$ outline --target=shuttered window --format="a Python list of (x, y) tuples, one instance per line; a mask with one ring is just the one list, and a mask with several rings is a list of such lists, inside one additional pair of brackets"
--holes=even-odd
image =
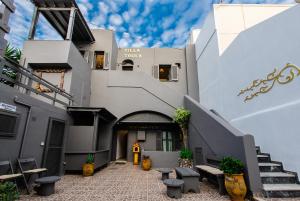
[(155, 79), (159, 79), (159, 66), (158, 65), (154, 65), (153, 68), (152, 72), (153, 76)]
[(171, 69), (171, 75), (172, 81), (178, 81), (178, 67), (176, 66), (172, 66)]
[(104, 65), (104, 69), (109, 69), (109, 64), (110, 66), (109, 61), (110, 61), (109, 54), (108, 52), (105, 52), (104, 60), (105, 59)]

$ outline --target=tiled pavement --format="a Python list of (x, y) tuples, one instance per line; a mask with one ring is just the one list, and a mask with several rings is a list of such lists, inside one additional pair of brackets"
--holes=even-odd
[[(28, 200), (32, 201), (43, 200), (68, 201), (66, 200), (75, 201), (154, 201), (163, 201), (174, 200), (167, 197), (166, 192), (166, 188), (160, 179), (161, 175), (160, 173), (154, 170), (148, 171), (143, 171), (138, 167), (134, 167), (132, 164), (128, 163), (124, 165), (111, 164), (106, 168), (97, 172), (93, 177), (83, 177), (79, 175), (66, 175), (56, 184), (56, 193), (50, 196), (43, 198), (34, 194), (30, 195), (22, 195), (20, 200)], [(182, 201), (188, 200), (191, 201), (229, 201), (228, 196), (220, 196), (214, 187), (207, 183), (201, 183), (200, 185), (201, 193), (198, 194), (194, 193), (183, 194)], [(170, 177), (175, 177), (174, 172)]]
[[(160, 179), (162, 174), (154, 170), (148, 171), (144, 171), (139, 168), (134, 166), (130, 163), (123, 165), (112, 164), (102, 170), (97, 172), (93, 177), (83, 177), (80, 175), (69, 175), (63, 176), (61, 181), (56, 184), (56, 193), (47, 197), (40, 197), (33, 193), (30, 195), (22, 195), (20, 200), (41, 201), (118, 201), (166, 201), (175, 200), (167, 197), (166, 192), (166, 188)], [(228, 201), (230, 200), (228, 196), (220, 196), (218, 193), (216, 188), (207, 182), (200, 183), (200, 194), (192, 193), (184, 194), (180, 201)], [(264, 201), (299, 201), (299, 198), (289, 199), (264, 199)], [(175, 178), (175, 173), (171, 173), (171, 178)]]

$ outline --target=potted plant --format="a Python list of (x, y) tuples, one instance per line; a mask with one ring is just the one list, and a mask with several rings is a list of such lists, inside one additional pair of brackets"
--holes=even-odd
[(185, 167), (192, 168), (193, 164), (192, 157), (193, 159), (193, 155), (192, 151), (186, 148), (182, 148), (184, 149), (181, 149), (180, 154), (179, 163), (179, 167)]
[(183, 137), (184, 148), (187, 148), (187, 141), (188, 129), (188, 125), (191, 114), (191, 112), (190, 111), (185, 109), (181, 107), (176, 109), (173, 121), (179, 125), (181, 129)]
[(94, 158), (93, 154), (89, 153), (87, 156), (87, 159), (85, 164), (83, 164), (83, 176), (92, 176), (94, 173)]
[(149, 156), (143, 155), (142, 164), (142, 169), (146, 171), (149, 171), (151, 169), (152, 163), (152, 162)]
[(17, 188), (15, 184), (11, 182), (3, 182), (5, 183), (0, 183), (0, 200), (3, 201), (13, 201), (19, 199), (19, 194), (17, 190)]
[(244, 166), (242, 162), (240, 160), (232, 158), (233, 157), (224, 157), (221, 162), (220, 165), (220, 169), (224, 172), (225, 178), (225, 186), (227, 191), (230, 196), (232, 201), (244, 201), (247, 191), (247, 189), (243, 175)]

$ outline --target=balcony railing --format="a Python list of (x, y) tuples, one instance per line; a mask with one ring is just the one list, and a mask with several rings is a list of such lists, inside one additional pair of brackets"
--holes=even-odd
[[(0, 83), (3, 83), (15, 88), (18, 88), (20, 92), (25, 93), (29, 95), (32, 92), (39, 95), (44, 97), (52, 101), (52, 104), (58, 103), (64, 106), (68, 106), (72, 105), (73, 101), (73, 96), (44, 79), (32, 73), (32, 71), (21, 66), (17, 63), (7, 58), (0, 57)], [(33, 87), (33, 81), (47, 89), (52, 92), (49, 94), (40, 91)], [(66, 100), (59, 100), (57, 97), (58, 94)]]

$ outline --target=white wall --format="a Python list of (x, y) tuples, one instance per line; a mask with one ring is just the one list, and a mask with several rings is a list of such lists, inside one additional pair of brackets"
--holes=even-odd
[[(256, 144), (261, 146), (263, 152), (270, 152), (273, 160), (283, 161), (285, 169), (300, 173), (300, 153), (299, 149), (300, 135), (300, 128), (297, 123), (300, 118), (300, 87), (300, 77), (296, 77), (291, 83), (284, 85), (276, 83), (271, 91), (265, 94), (260, 95), (245, 103), (244, 100), (245, 96), (237, 96), (240, 91), (248, 86), (256, 79), (263, 79), (276, 68), (280, 70), (289, 62), (300, 67), (300, 41), (299, 37), (300, 33), (300, 5), (292, 7), (286, 10), (285, 6), (255, 6), (243, 6), (244, 14), (245, 30), (239, 33), (235, 38), (226, 48), (220, 47), (220, 55), (218, 61), (214, 61), (216, 52), (212, 52), (221, 41), (229, 42), (218, 35), (218, 44), (213, 40), (206, 46), (206, 54), (198, 59), (199, 84), (200, 92), (200, 102), (209, 109), (214, 109), (233, 124), (236, 127), (245, 133), (249, 133), (255, 136)], [(273, 17), (269, 18), (262, 16), (262, 13), (266, 13), (270, 16), (272, 16), (271, 8), (276, 8)], [(234, 11), (226, 7), (227, 12), (231, 13), (230, 17), (235, 20)], [(226, 20), (222, 26), (226, 28)], [(284, 11), (279, 14), (279, 10)], [(223, 23), (220, 21), (215, 24)], [(285, 75), (289, 74), (288, 70)], [(252, 12), (251, 16), (248, 12)], [(204, 28), (200, 35), (204, 32)]]

